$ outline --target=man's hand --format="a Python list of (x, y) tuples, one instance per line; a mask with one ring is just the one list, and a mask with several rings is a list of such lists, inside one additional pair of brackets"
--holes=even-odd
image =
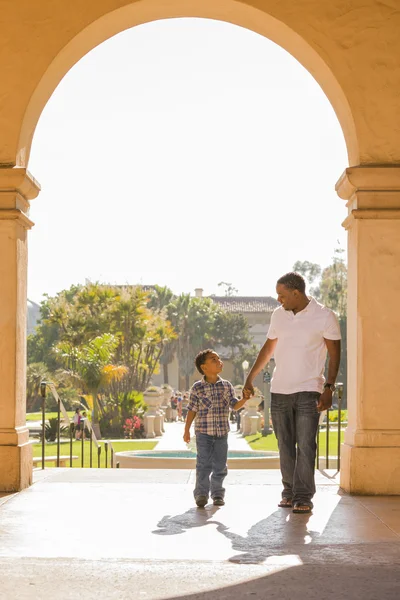
[(251, 395), (252, 397), (255, 393), (253, 385), (251, 381), (246, 380), (243, 390), (243, 395), (244, 397), (246, 393), (249, 396), (245, 399), (249, 399)]
[(318, 412), (322, 412), (332, 407), (332, 398), (333, 394), (332, 391), (328, 388), (327, 387), (321, 395), (318, 402), (317, 407)]
[(190, 430), (187, 430), (185, 429), (183, 437), (184, 442), (189, 443), (191, 438), (190, 434)]
[(245, 388), (243, 388), (242, 393), (242, 398), (246, 401), (250, 399), (251, 395), (251, 391), (249, 389)]

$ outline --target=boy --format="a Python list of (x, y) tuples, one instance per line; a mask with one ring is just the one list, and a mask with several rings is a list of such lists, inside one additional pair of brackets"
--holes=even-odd
[(218, 376), (223, 367), (223, 363), (216, 352), (210, 349), (199, 352), (195, 360), (196, 368), (203, 376), (202, 380), (195, 382), (190, 391), (188, 408), (183, 439), (187, 444), (190, 440), (190, 426), (195, 418), (195, 425), (197, 452), (196, 473), (196, 485), (194, 491), (195, 502), (198, 507), (202, 508), (207, 504), (210, 491), (214, 506), (223, 506), (225, 491), (223, 487), (223, 482), (227, 474), (227, 461), (229, 421), (229, 406), (238, 411), (242, 407), (250, 396), (249, 392), (239, 401), (235, 396), (234, 388), (231, 383)]

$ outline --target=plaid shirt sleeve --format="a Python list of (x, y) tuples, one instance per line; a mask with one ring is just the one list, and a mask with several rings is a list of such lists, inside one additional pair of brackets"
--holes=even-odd
[(237, 397), (236, 396), (235, 391), (232, 385), (232, 384), (229, 383), (229, 389), (228, 387), (229, 395), (229, 402), (231, 407), (233, 408), (237, 403), (239, 401)]
[(187, 407), (188, 410), (195, 412), (197, 412), (199, 408), (199, 399), (197, 395), (196, 394), (194, 387), (192, 387), (189, 394), (189, 401)]

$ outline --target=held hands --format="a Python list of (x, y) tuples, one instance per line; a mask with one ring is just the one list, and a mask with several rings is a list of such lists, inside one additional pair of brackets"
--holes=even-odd
[(250, 390), (246, 388), (243, 388), (242, 393), (242, 400), (248, 401), (252, 394)]
[(183, 439), (185, 443), (189, 443), (191, 438), (190, 434), (190, 430), (187, 430), (185, 429), (183, 437)]
[(322, 412), (332, 407), (332, 391), (328, 388), (327, 387), (321, 395), (318, 402), (317, 407), (318, 412)]
[(250, 397), (254, 395), (255, 391), (252, 383), (248, 381), (246, 381), (242, 392), (243, 394), (243, 398), (247, 399), (245, 400), (247, 401)]

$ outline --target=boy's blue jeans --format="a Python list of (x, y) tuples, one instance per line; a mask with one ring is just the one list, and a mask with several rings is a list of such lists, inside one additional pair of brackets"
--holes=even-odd
[(210, 493), (213, 499), (217, 497), (224, 498), (225, 490), (223, 486), (223, 482), (227, 474), (228, 435), (218, 437), (197, 432), (196, 437), (197, 451), (196, 474), (196, 483), (194, 491), (194, 497), (203, 496), (209, 497)]
[(283, 488), (282, 497), (292, 499), (292, 503), (299, 502), (313, 506), (311, 500), (315, 492), (315, 482), (314, 477), (316, 453), (316, 437), (319, 419), (319, 413), (316, 408), (320, 396), (319, 392), (299, 392), (294, 394), (271, 394), (271, 414), (274, 431), (278, 441)]

